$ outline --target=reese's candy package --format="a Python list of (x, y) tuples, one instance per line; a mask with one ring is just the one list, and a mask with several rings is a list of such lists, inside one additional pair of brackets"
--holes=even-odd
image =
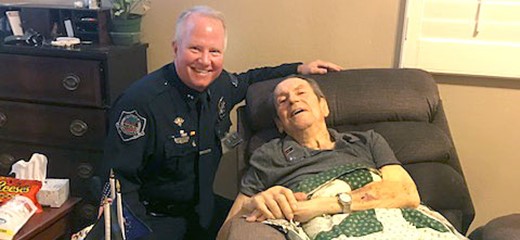
[(27, 180), (8, 177), (4, 177), (0, 176), (0, 206), (14, 197), (14, 196), (19, 195), (25, 196), (33, 202), (37, 208), (37, 213), (42, 212), (42, 207), (38, 202), (36, 196), (39, 190), (41, 189), (42, 185), (41, 181), (35, 180)]

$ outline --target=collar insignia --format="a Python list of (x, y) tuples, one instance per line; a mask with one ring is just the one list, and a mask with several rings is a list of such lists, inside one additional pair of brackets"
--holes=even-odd
[(238, 78), (234, 75), (230, 73), (228, 73), (230, 80), (232, 85), (236, 88), (238, 87)]
[(291, 156), (294, 151), (294, 149), (292, 145), (289, 146), (283, 150), (284, 155), (287, 160), (291, 161), (295, 159), (293, 156)]
[(177, 126), (182, 127), (183, 122), (184, 124), (184, 119), (181, 117), (176, 117), (174, 120), (174, 122)]

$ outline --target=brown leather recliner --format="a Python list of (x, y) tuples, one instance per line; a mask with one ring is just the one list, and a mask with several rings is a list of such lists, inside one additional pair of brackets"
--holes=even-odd
[[(436, 83), (430, 74), (424, 71), (415, 69), (356, 69), (322, 75), (309, 76), (318, 81), (328, 101), (331, 113), (327, 120), (328, 126), (339, 131), (372, 129), (384, 136), (400, 161), (416, 182), (422, 202), (441, 213), (464, 235), (474, 218), (474, 208), (449, 129)], [(238, 148), (237, 167), (239, 179), (248, 166), (248, 160), (253, 151), (262, 144), (279, 135), (271, 118), (272, 107), (268, 100), (279, 78), (254, 84), (249, 88), (245, 106), (238, 109), (238, 131), (245, 140)]]

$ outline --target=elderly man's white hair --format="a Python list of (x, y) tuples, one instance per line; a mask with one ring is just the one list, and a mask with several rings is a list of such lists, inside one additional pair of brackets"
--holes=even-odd
[(224, 49), (227, 45), (227, 32), (224, 17), (222, 13), (208, 6), (200, 6), (195, 6), (185, 10), (179, 16), (176, 23), (176, 28), (175, 32), (174, 41), (178, 42), (181, 41), (185, 32), (185, 26), (186, 28), (185, 22), (188, 17), (193, 14), (199, 14), (207, 17), (216, 19), (221, 22), (224, 29), (225, 36), (224, 43)]

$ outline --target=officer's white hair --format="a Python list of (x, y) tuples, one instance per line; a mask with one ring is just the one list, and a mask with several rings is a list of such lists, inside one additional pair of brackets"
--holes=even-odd
[(179, 16), (176, 23), (176, 28), (175, 32), (174, 41), (179, 42), (184, 36), (186, 24), (185, 23), (188, 18), (193, 14), (199, 14), (211, 18), (219, 20), (222, 24), (224, 31), (225, 36), (224, 41), (224, 50), (227, 45), (227, 33), (224, 16), (221, 12), (214, 9), (208, 6), (199, 5), (201, 6), (195, 6), (185, 10)]

